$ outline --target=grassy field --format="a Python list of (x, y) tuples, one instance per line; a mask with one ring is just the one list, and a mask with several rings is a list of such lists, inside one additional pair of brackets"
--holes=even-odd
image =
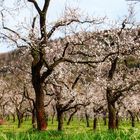
[(85, 122), (83, 121), (79, 121), (75, 120), (71, 122), (71, 125), (67, 126), (65, 122), (64, 127), (64, 131), (60, 132), (57, 131), (57, 122), (55, 121), (52, 125), (50, 121), (48, 125), (48, 130), (45, 132), (39, 132), (35, 130), (33, 130), (31, 125), (31, 121), (30, 120), (28, 121), (24, 121), (24, 122), (21, 127), (22, 128), (17, 128), (17, 122), (14, 123), (10, 121), (6, 122), (6, 124), (0, 126), (0, 140), (140, 140), (140, 125), (138, 121), (135, 128), (131, 128), (130, 123), (125, 121), (122, 122), (121, 121), (119, 130), (113, 131), (115, 132), (108, 131), (107, 126), (104, 126), (102, 121), (99, 122), (97, 127), (97, 131), (95, 133), (92, 129), (92, 120), (90, 123), (90, 127), (87, 128)]

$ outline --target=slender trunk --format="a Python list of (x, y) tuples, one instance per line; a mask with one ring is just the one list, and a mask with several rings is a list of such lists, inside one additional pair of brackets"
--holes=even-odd
[(49, 117), (48, 113), (46, 113), (45, 115), (46, 121), (47, 126), (48, 125)]
[(15, 114), (12, 114), (13, 120), (14, 123), (16, 119), (15, 117)]
[(67, 123), (67, 125), (69, 125), (74, 115), (77, 111), (76, 109), (75, 111), (71, 113)]
[(21, 126), (21, 121), (18, 117), (18, 128), (22, 127)]
[(22, 121), (23, 123), (23, 113), (21, 113), (17, 108), (17, 114), (18, 124), (18, 128), (22, 127), (21, 126)]
[(139, 122), (139, 113), (137, 113), (136, 116), (137, 122)]
[(131, 118), (131, 126), (134, 127), (135, 127), (135, 115), (132, 111), (128, 110), (129, 113)]
[(97, 115), (94, 115), (93, 126), (93, 130), (95, 131), (97, 127)]
[(86, 122), (87, 127), (89, 127), (89, 114), (88, 116), (87, 112), (85, 112)]
[(90, 127), (89, 122), (89, 116), (85, 110), (86, 123), (86, 126), (89, 127)]
[(63, 129), (63, 112), (57, 110), (57, 114), (58, 126), (58, 131), (62, 131)]
[(117, 111), (116, 114), (116, 127), (118, 130), (119, 126), (119, 111)]
[(133, 115), (132, 120), (132, 127), (135, 127), (135, 117)]
[(107, 124), (107, 118), (106, 111), (104, 111), (103, 114), (103, 118), (104, 126), (108, 125)]
[(54, 123), (54, 119), (56, 112), (55, 111), (55, 107), (53, 105), (53, 109), (52, 120), (52, 125)]

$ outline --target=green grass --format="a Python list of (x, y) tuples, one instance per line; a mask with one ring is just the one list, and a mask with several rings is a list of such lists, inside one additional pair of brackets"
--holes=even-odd
[(31, 122), (30, 120), (24, 122), (21, 126), (21, 128), (17, 128), (17, 122), (14, 123), (10, 121), (6, 122), (6, 124), (0, 126), (0, 140), (140, 140), (140, 125), (137, 121), (136, 128), (131, 128), (131, 126), (129, 122), (128, 121), (124, 121), (120, 122), (120, 126), (119, 130), (113, 131), (115, 132), (109, 131), (108, 132), (107, 126), (104, 126), (102, 121), (100, 120), (98, 123), (97, 127), (97, 131), (95, 133), (92, 129), (92, 121), (90, 121), (90, 126), (88, 129), (84, 121), (79, 121), (75, 119), (75, 120), (71, 122), (71, 125), (67, 126), (65, 121), (64, 126), (64, 131), (61, 132), (57, 131), (57, 122), (55, 121), (52, 125), (50, 121), (48, 125), (48, 130), (43, 132), (39, 132), (35, 130), (32, 129)]
[(81, 133), (71, 134), (67, 134), (64, 132), (59, 132), (55, 130), (56, 131), (39, 132), (32, 132), (21, 133), (23, 132), (17, 133), (0, 133), (0, 140), (138, 140), (140, 139), (140, 135), (139, 132), (135, 132), (135, 130), (130, 130), (126, 131), (122, 130), (113, 132), (106, 131), (102, 132), (94, 132), (96, 133), (90, 132)]

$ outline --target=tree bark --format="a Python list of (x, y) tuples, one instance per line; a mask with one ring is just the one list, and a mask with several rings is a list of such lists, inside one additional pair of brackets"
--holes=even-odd
[(40, 83), (37, 84), (39, 85), (35, 87), (36, 93), (36, 112), (37, 122), (37, 126), (38, 130), (46, 130), (47, 126), (46, 118), (45, 115), (44, 100), (44, 95), (43, 90), (41, 85), (40, 87)]
[(93, 126), (93, 130), (95, 131), (97, 127), (97, 117), (98, 116), (94, 115)]
[(112, 103), (108, 102), (108, 107), (109, 115), (109, 119), (108, 128), (111, 129), (116, 129), (117, 128), (116, 123), (116, 114), (115, 107), (115, 103)]
[(57, 114), (58, 126), (58, 131), (62, 131), (63, 129), (63, 112), (57, 110)]
[(53, 109), (52, 120), (52, 125), (54, 123), (55, 113), (56, 115), (55, 108), (53, 105)]
[(47, 126), (45, 115), (44, 101), (44, 97), (43, 84), (41, 81), (41, 76), (40, 72), (43, 65), (42, 55), (41, 52), (39, 54), (38, 51), (34, 50), (32, 50), (32, 55), (34, 59), (32, 63), (32, 84), (35, 91), (35, 105), (36, 109), (37, 125), (37, 129), (43, 131), (41, 130), (46, 130)]
[(140, 121), (139, 118), (139, 112), (137, 112), (136, 117), (138, 123)]
[(128, 110), (129, 113), (131, 118), (131, 126), (134, 127), (135, 127), (135, 115), (132, 111)]
[(42, 86), (46, 78), (46, 76), (41, 81), (41, 70), (44, 64), (43, 65), (44, 61), (43, 57), (44, 53), (44, 49), (43, 49), (47, 44), (47, 40), (46, 23), (46, 17), (50, 1), (51, 0), (45, 0), (43, 7), (43, 9), (41, 10), (37, 2), (38, 1), (32, 0), (28, 1), (32, 3), (33, 3), (35, 8), (37, 11), (39, 15), (40, 30), (41, 34), (41, 42), (39, 46), (34, 46), (31, 50), (31, 54), (33, 58), (32, 67), (32, 84), (35, 91), (36, 101), (35, 100), (36, 108), (37, 125), (37, 129), (43, 131), (41, 130), (46, 130), (47, 126), (45, 115), (44, 100), (44, 95), (43, 86)]
[(18, 124), (18, 128), (22, 127), (21, 126), (22, 121), (23, 123), (23, 113), (22, 113), (17, 109), (16, 108), (17, 114)]
[(89, 127), (90, 127), (89, 122), (89, 116), (85, 110), (86, 123), (86, 126)]
[(116, 115), (115, 102), (114, 103), (112, 95), (112, 91), (108, 86), (106, 92), (107, 97), (108, 107), (108, 120), (109, 118), (108, 124), (108, 128), (113, 130), (117, 128), (116, 123)]
[(107, 116), (106, 111), (103, 112), (103, 116), (104, 126), (108, 125), (107, 124)]
[(75, 111), (71, 113), (67, 123), (67, 125), (69, 125), (72, 119), (72, 118), (77, 111), (77, 109), (75, 109)]
[(116, 114), (116, 127), (118, 130), (119, 126), (119, 111), (117, 111)]

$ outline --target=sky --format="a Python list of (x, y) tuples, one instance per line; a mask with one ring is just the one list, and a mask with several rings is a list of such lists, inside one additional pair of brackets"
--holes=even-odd
[[(128, 13), (128, 10), (130, 3), (132, 4), (136, 3), (136, 2), (130, 2), (123, 0), (52, 0), (52, 1), (49, 8), (48, 18), (51, 20), (53, 19), (53, 20), (60, 16), (61, 16), (62, 12), (65, 8), (66, 4), (68, 6), (74, 7), (78, 7), (83, 11), (91, 15), (100, 16), (107, 16), (108, 18), (116, 20), (121, 18)], [(138, 3), (136, 4), (135, 4), (136, 16), (140, 15), (138, 12), (139, 10), (140, 12), (140, 3), (137, 2)]]
[[(79, 7), (83, 12), (88, 14), (90, 15), (97, 16), (101, 17), (106, 16), (110, 19), (113, 20), (117, 20), (121, 19), (126, 15), (128, 14), (128, 9), (129, 5), (133, 3), (133, 4), (136, 2), (128, 2), (124, 0), (51, 0), (47, 17), (50, 22), (53, 21), (57, 20), (61, 16), (64, 11), (66, 6), (71, 7), (75, 7), (75, 8)], [(11, 22), (6, 22), (10, 24), (9, 25), (12, 23), (14, 27), (15, 25), (16, 27), (16, 20), (19, 24), (19, 22), (24, 22), (28, 16), (29, 14), (30, 16), (34, 15), (35, 11), (33, 7), (30, 2), (27, 12), (23, 11), (19, 14), (21, 15), (19, 20), (19, 17), (17, 20), (14, 16), (13, 21)], [(140, 21), (140, 12), (139, 14), (140, 8), (140, 2), (137, 2), (137, 4), (135, 4), (135, 14), (137, 21)], [(6, 52), (14, 48), (7, 47), (9, 48), (7, 48), (4, 44), (4, 48), (0, 46), (0, 52)], [(40, 6), (42, 6), (41, 0), (38, 0)], [(13, 6), (8, 3), (8, 7)], [(15, 24), (13, 24), (14, 22)]]

